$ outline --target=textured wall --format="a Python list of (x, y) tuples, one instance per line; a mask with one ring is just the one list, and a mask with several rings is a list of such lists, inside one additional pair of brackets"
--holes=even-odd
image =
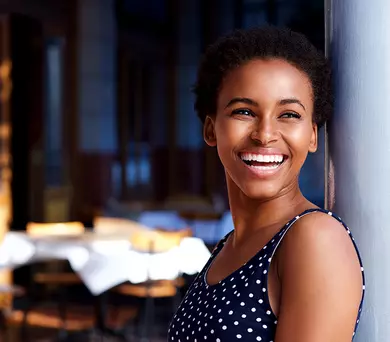
[(331, 13), (333, 17), (331, 52), (335, 70), (336, 102), (334, 120), (330, 129), (330, 151), (335, 171), (335, 204), (334, 211), (344, 218), (351, 229), (360, 248), (367, 277), (367, 289), (365, 307), (357, 338), (357, 342), (384, 342), (390, 340), (390, 265), (390, 228), (390, 164), (389, 160), (390, 144), (390, 29), (388, 18), (390, 11), (390, 2), (386, 0), (367, 1), (363, 0), (334, 0)]

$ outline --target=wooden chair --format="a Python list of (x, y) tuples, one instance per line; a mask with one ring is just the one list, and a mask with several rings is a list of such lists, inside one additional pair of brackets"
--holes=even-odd
[(85, 230), (84, 225), (80, 222), (75, 221), (73, 222), (45, 223), (28, 222), (26, 230), (29, 235), (36, 236), (48, 236), (52, 235), (59, 236), (57, 235), (70, 236), (79, 235), (83, 234)]
[(12, 340), (9, 335), (10, 331), (9, 328), (12, 322), (11, 317), (15, 312), (13, 308), (13, 299), (16, 297), (20, 297), (24, 295), (24, 289), (20, 287), (12, 285), (0, 284), (0, 341), (5, 341)]
[[(22, 332), (26, 338), (28, 325), (35, 325), (36, 321), (46, 322), (49, 327), (54, 327), (59, 329), (60, 336), (66, 336), (67, 330), (73, 330), (77, 327), (84, 329), (86, 325), (91, 325), (89, 320), (85, 321), (76, 319), (75, 323), (68, 319), (70, 317), (77, 317), (77, 313), (68, 312), (67, 297), (67, 290), (69, 286), (81, 284), (82, 282), (78, 275), (71, 271), (67, 262), (62, 260), (48, 261), (43, 265), (37, 265), (33, 264), (31, 270), (31, 283), (27, 292), (28, 302), (22, 316)], [(83, 235), (85, 228), (81, 222), (42, 223), (30, 222), (27, 226), (27, 233), (32, 236), (37, 237), (64, 236), (72, 236)], [(48, 290), (56, 290), (59, 297), (57, 304), (57, 315), (53, 317), (53, 308), (46, 309), (38, 308), (39, 304), (42, 300), (42, 289), (37, 286), (43, 286)], [(18, 321), (20, 314), (16, 314), (14, 321)], [(53, 319), (42, 319), (47, 316)]]
[[(9, 317), (13, 314), (14, 306), (13, 308), (15, 298), (22, 297), (25, 293), (25, 289), (13, 284), (12, 270), (10, 269), (4, 268), (0, 270), (0, 341), (14, 341), (8, 337), (10, 332), (9, 327)], [(5, 213), (3, 206), (0, 211), (0, 216), (2, 216), (0, 219), (0, 246), (3, 242), (4, 238), (6, 234), (7, 228), (4, 222), (7, 222), (8, 218), (3, 216)], [(5, 203), (1, 203), (2, 207)]]
[[(149, 277), (145, 282), (138, 284), (126, 283), (115, 288), (114, 291), (119, 294), (143, 299), (145, 302), (143, 319), (141, 325), (142, 330), (141, 334), (142, 338), (147, 338), (153, 327), (155, 306), (155, 298), (171, 298), (175, 311), (180, 301), (180, 290), (186, 283), (179, 272), (176, 278), (171, 280), (151, 280)], [(145, 231), (139, 231), (132, 234), (130, 240), (133, 249), (141, 252), (145, 252), (153, 254), (167, 252), (179, 246), (183, 238), (192, 236), (192, 232), (189, 228), (177, 231), (168, 231), (160, 229)]]
[(137, 231), (132, 234), (130, 238), (130, 242), (132, 246), (132, 249), (143, 252), (154, 253), (152, 254), (167, 252), (174, 248), (179, 246), (183, 238), (192, 236), (192, 230), (188, 228), (183, 229), (179, 230), (166, 230), (161, 228), (157, 228), (153, 230), (141, 231)]
[(118, 234), (129, 235), (137, 231), (146, 231), (150, 229), (142, 225), (135, 221), (129, 219), (123, 218), (112, 217), (96, 216), (93, 222), (93, 229), (95, 233), (102, 234)]
[[(33, 279), (34, 283), (50, 286), (65, 285), (71, 285), (80, 284), (81, 281), (76, 274), (65, 270), (66, 266), (66, 262), (58, 260), (49, 262), (43, 271), (38, 271), (33, 274)], [(75, 236), (84, 234), (85, 228), (81, 222), (46, 223), (40, 223), (30, 222), (27, 226), (27, 233), (32, 236), (37, 237), (62, 236)]]

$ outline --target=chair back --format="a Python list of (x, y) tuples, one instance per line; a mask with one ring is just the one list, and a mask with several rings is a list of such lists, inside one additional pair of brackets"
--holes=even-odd
[(98, 216), (94, 218), (93, 227), (94, 225), (94, 232), (101, 234), (128, 234), (132, 233), (136, 231), (141, 231), (148, 230), (148, 227), (138, 223), (138, 222), (123, 218), (111, 217)]
[(75, 221), (71, 222), (49, 223), (28, 222), (26, 230), (29, 235), (38, 236), (42, 236), (59, 235), (68, 236), (79, 235), (83, 234), (85, 230), (84, 225), (80, 222)]
[(161, 253), (166, 252), (174, 248), (179, 246), (182, 240), (186, 237), (191, 237), (192, 233), (191, 229), (187, 228), (182, 230), (170, 231), (161, 229), (157, 229), (152, 231), (147, 231), (143, 232), (139, 231), (131, 235), (130, 240), (133, 249), (140, 251), (152, 253)]

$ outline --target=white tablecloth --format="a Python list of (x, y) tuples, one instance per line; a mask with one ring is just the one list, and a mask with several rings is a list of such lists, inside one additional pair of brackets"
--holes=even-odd
[(0, 247), (0, 268), (12, 269), (23, 265), (40, 261), (56, 259), (68, 260), (72, 268), (81, 278), (92, 294), (98, 295), (117, 285), (127, 281), (138, 283), (151, 279), (155, 280), (162, 279), (174, 279), (179, 273), (194, 274), (200, 271), (210, 257), (210, 253), (201, 239), (192, 237), (183, 239), (180, 246), (167, 252), (154, 254), (144, 253), (133, 250), (129, 241), (129, 236), (112, 235), (92, 233), (88, 233), (78, 236), (57, 236), (35, 237), (19, 232), (7, 232)]

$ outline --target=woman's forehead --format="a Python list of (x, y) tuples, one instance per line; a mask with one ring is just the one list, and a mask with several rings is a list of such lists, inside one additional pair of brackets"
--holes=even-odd
[(238, 68), (230, 72), (224, 80), (221, 87), (218, 100), (218, 107), (222, 106), (233, 97), (243, 97), (250, 98), (261, 103), (266, 102), (279, 101), (284, 98), (296, 98), (305, 103), (305, 107), (313, 107), (313, 92), (310, 80), (307, 75), (286, 61), (277, 59), (269, 60), (253, 60)]

